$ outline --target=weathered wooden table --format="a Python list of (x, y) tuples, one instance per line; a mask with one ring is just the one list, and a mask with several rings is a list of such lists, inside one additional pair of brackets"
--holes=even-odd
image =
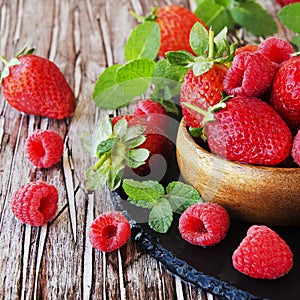
[[(87, 235), (89, 225), (98, 214), (112, 209), (109, 191), (105, 188), (92, 194), (86, 191), (83, 181), (85, 171), (90, 164), (89, 158), (82, 149), (80, 141), (80, 133), (84, 129), (91, 130), (95, 119), (108, 114), (114, 114), (118, 112), (98, 110), (92, 102), (92, 94), (95, 82), (106, 67), (116, 63), (124, 63), (124, 45), (131, 31), (136, 25), (136, 21), (128, 12), (129, 7), (141, 14), (148, 12), (154, 3), (158, 5), (179, 3), (188, 7), (195, 4), (186, 0), (149, 0), (145, 1), (131, 0), (108, 1), (84, 0), (45, 1), (33, 0), (1, 0), (0, 5), (0, 52), (8, 58), (16, 53), (26, 44), (36, 47), (36, 54), (47, 57), (58, 65), (75, 91), (78, 103), (74, 116), (68, 120), (60, 121), (22, 114), (9, 106), (1, 93), (0, 98), (0, 177), (1, 189), (0, 214), (0, 299), (209, 299), (214, 297), (198, 289), (174, 276), (153, 258), (145, 254), (131, 241), (120, 250), (112, 253), (102, 253), (91, 248)], [(25, 183), (41, 179), (56, 186), (59, 191), (59, 210), (54, 220), (46, 226), (39, 228), (23, 225), (13, 217), (10, 207), (12, 193)], [(52, 168), (40, 170), (33, 167), (25, 157), (24, 146), (26, 138), (37, 128), (52, 129), (65, 138), (65, 148), (62, 162)], [(274, 16), (278, 7), (274, 1), (260, 1)], [(281, 27), (279, 35), (286, 34)], [(118, 114), (126, 112), (124, 107)]]

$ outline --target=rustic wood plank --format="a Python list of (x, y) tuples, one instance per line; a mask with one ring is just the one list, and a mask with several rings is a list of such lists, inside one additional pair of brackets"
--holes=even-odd
[[(93, 219), (101, 213), (112, 209), (111, 196), (106, 187), (92, 194), (85, 190), (84, 172), (93, 162), (84, 152), (81, 146), (80, 137), (84, 130), (91, 131), (95, 122), (106, 115), (124, 113), (132, 108), (124, 108), (117, 111), (105, 111), (97, 109), (91, 98), (95, 82), (104, 69), (112, 64), (124, 62), (124, 45), (132, 29), (136, 26), (137, 22), (128, 12), (129, 7), (141, 14), (146, 14), (153, 5), (161, 5), (175, 3), (195, 8), (193, 1), (168, 0), (138, 1), (72, 0), (58, 1), (18, 0), (14, 1), (2, 0), (0, 4), (0, 51), (6, 56), (12, 56), (27, 43), (37, 48), (36, 53), (52, 60), (59, 66), (74, 89), (78, 104), (74, 115), (70, 120), (59, 121), (24, 115), (11, 108), (0, 93), (0, 178), (1, 186), (0, 217), (0, 270), (0, 299), (177, 299), (218, 299), (174, 276), (153, 258), (145, 254), (131, 241), (120, 250), (112, 253), (102, 253), (92, 249), (88, 239), (88, 229)], [(49, 224), (39, 228), (23, 225), (13, 217), (9, 205), (13, 192), (25, 183), (41, 179), (55, 185), (59, 191), (59, 207), (57, 215)], [(25, 158), (24, 149), (26, 138), (37, 128), (49, 128), (61, 134), (65, 141), (64, 155), (62, 161), (52, 168), (45, 170), (35, 169)], [(261, 1), (263, 6), (275, 15), (278, 8), (275, 0)], [(291, 37), (291, 33), (278, 22), (279, 30), (277, 36)], [(247, 39), (245, 32), (241, 31), (240, 39)]]

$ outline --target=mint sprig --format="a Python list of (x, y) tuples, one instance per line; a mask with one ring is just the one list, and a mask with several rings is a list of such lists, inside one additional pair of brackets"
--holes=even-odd
[(146, 128), (143, 126), (137, 125), (129, 127), (125, 118), (121, 119), (113, 126), (110, 118), (105, 118), (96, 124), (92, 133), (84, 132), (81, 140), (83, 145), (83, 149), (93, 157), (99, 158), (86, 172), (86, 184), (88, 190), (95, 190), (101, 188), (107, 183), (110, 190), (114, 190), (120, 186), (125, 167), (136, 168), (144, 164), (149, 155), (149, 150), (142, 148), (135, 148), (144, 143), (146, 138), (143, 134)]
[(242, 27), (257, 36), (267, 36), (272, 35), (277, 32), (277, 26), (273, 17), (255, 0), (225, 0), (221, 1), (215, 0), (196, 0), (197, 6), (195, 13), (200, 19), (204, 21), (207, 26), (213, 26), (215, 32), (218, 33), (226, 26), (230, 32), (236, 26)]
[(128, 197), (128, 201), (137, 206), (150, 209), (148, 225), (154, 230), (160, 233), (166, 233), (172, 224), (173, 218), (173, 213), (178, 213), (180, 214), (190, 206), (195, 203), (202, 202), (202, 198), (196, 189), (189, 185), (181, 182), (172, 182), (167, 185), (166, 190), (158, 181), (145, 181), (141, 182), (130, 179), (124, 179), (122, 186)]

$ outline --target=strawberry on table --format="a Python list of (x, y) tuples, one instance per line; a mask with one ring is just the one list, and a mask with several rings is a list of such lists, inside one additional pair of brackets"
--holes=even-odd
[(158, 55), (160, 57), (165, 57), (166, 52), (170, 51), (185, 50), (191, 52), (193, 52), (191, 47), (189, 43), (189, 39), (190, 31), (193, 26), (196, 22), (200, 22), (204, 26), (207, 28), (203, 21), (198, 18), (195, 14), (188, 9), (180, 5), (167, 5), (160, 7), (154, 7), (150, 13), (145, 18), (138, 16), (134, 13), (133, 14), (139, 19), (143, 21), (155, 21), (159, 24), (161, 39), (161, 43)]
[(4, 57), (0, 56), (5, 65), (5, 67), (1, 75), (2, 89), (3, 94), (7, 102), (13, 107), (19, 111), (29, 114), (56, 119), (63, 119), (72, 115), (75, 109), (76, 103), (74, 94), (64, 76), (57, 66), (52, 62), (45, 58), (38, 56), (32, 54), (32, 49), (27, 52), (25, 48), (15, 57), (8, 62)]

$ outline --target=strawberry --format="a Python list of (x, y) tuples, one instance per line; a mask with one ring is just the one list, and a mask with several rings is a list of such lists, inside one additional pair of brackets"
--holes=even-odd
[(198, 18), (195, 14), (188, 9), (180, 5), (167, 5), (162, 7), (153, 7), (150, 13), (145, 17), (139, 16), (133, 12), (131, 12), (138, 20), (143, 21), (154, 21), (158, 23), (160, 30), (160, 37), (161, 35), (160, 46), (158, 56), (164, 58), (167, 51), (185, 50), (189, 52), (193, 52), (193, 51), (189, 43), (190, 30), (196, 22), (200, 23), (207, 29), (208, 29), (204, 22)]
[(149, 99), (145, 99), (138, 102), (134, 109), (133, 115), (146, 118), (146, 120), (159, 128), (164, 131), (168, 128), (168, 114), (164, 107), (159, 103), (151, 100)]
[(84, 149), (93, 156), (98, 158), (97, 162), (87, 170), (86, 175), (88, 189), (96, 189), (101, 187), (107, 182), (110, 189), (113, 190), (119, 187), (122, 177), (149, 176), (155, 180), (159, 176), (163, 177), (166, 174), (160, 174), (164, 171), (162, 167), (164, 163), (168, 164), (168, 162), (174, 160), (174, 148), (172, 143), (166, 135), (156, 126), (147, 121), (146, 119), (131, 115), (125, 115), (116, 117), (111, 119), (106, 118), (96, 125), (93, 133), (85, 133), (82, 139)]
[(300, 127), (300, 57), (294, 57), (283, 63), (276, 74), (273, 83), (272, 87), (270, 103), (276, 111), (280, 114), (294, 134)]
[(182, 114), (187, 125), (191, 127), (198, 128), (202, 127), (203, 115), (196, 113), (185, 105), (185, 103), (189, 103), (205, 110), (207, 110), (209, 106), (212, 106), (218, 103), (222, 100), (222, 95), (221, 93), (224, 89), (223, 82), (226, 72), (228, 68), (224, 65), (220, 64), (214, 64), (212, 68), (203, 74), (199, 76), (195, 76), (193, 70), (189, 70), (185, 77), (181, 86), (180, 97), (180, 104), (182, 108)]
[(3, 61), (6, 65), (1, 75), (3, 95), (10, 105), (19, 111), (29, 114), (56, 119), (63, 119), (72, 115), (75, 109), (75, 96), (64, 76), (56, 65), (47, 59), (32, 54), (32, 49), (25, 53), (25, 47), (16, 57), (9, 61), (0, 56)]
[(232, 255), (232, 261), (235, 269), (244, 274), (253, 278), (266, 279), (276, 279), (284, 275), (290, 271), (293, 266), (293, 254), (290, 248), (284, 240), (274, 231), (267, 226), (259, 225), (252, 225), (248, 230), (246, 236)]
[(207, 31), (201, 24), (196, 23), (191, 31), (190, 44), (197, 56), (196, 57), (189, 53), (181, 51), (167, 53), (167, 58), (172, 65), (187, 67), (192, 68), (186, 74), (181, 86), (180, 97), (180, 104), (182, 108), (182, 115), (187, 125), (194, 128), (202, 128), (203, 115), (197, 113), (189, 108), (186, 104), (194, 105), (206, 112), (210, 106), (218, 105), (222, 101), (224, 91), (223, 82), (228, 69), (226, 64), (234, 59), (235, 45), (229, 45), (226, 39), (227, 29), (222, 30), (215, 38), (212, 30)]
[[(292, 146), (292, 135), (286, 124), (270, 105), (257, 98), (237, 96), (226, 101), (224, 108), (215, 112), (209, 111), (206, 113), (214, 115), (212, 119), (204, 124), (204, 130), (210, 150), (218, 155), (233, 161), (257, 165), (276, 165), (282, 162), (289, 156)], [(197, 111), (197, 107), (189, 106)], [(198, 111), (203, 114), (203, 109)]]

